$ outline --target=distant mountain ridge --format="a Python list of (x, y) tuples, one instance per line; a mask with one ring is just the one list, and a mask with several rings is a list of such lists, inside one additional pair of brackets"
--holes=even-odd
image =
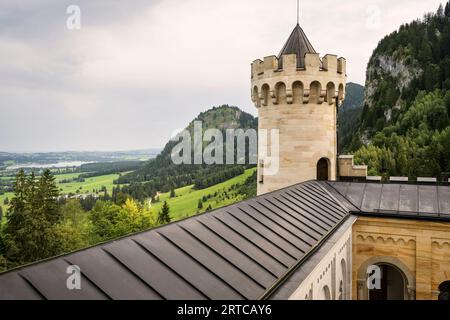
[(137, 160), (154, 158), (162, 149), (153, 148), (153, 149), (134, 150), (124, 151), (75, 151), (53, 152), (25, 152), (21, 153), (9, 152), (4, 152), (0, 151), (0, 168), (13, 164), (51, 164), (63, 162), (105, 162), (127, 160)]

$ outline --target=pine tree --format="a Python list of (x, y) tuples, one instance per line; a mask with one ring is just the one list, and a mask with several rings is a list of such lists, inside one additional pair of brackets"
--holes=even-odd
[(170, 222), (171, 220), (169, 213), (170, 213), (170, 208), (167, 202), (168, 201), (164, 201), (161, 211), (158, 214), (158, 223), (161, 224), (165, 224)]
[(445, 16), (450, 17), (450, 1), (448, 2), (446, 3), (448, 4), (446, 4), (444, 12)]
[(44, 171), (44, 172), (38, 183), (38, 187), (39, 193), (37, 196), (37, 205), (42, 214), (49, 223), (53, 224), (60, 221), (60, 216), (58, 208), (58, 203), (57, 201), (59, 197), (59, 191), (56, 185), (55, 178), (51, 173), (52, 172), (48, 169)]
[(437, 15), (438, 16), (440, 17), (444, 15), (444, 10), (442, 4), (440, 4), (438, 8)]
[(8, 217), (7, 224), (4, 231), (7, 234), (14, 234), (25, 225), (25, 218), (24, 213), (25, 213), (27, 186), (26, 180), (26, 176), (22, 168), (18, 173), (15, 181), (13, 185), (14, 197), (11, 199), (10, 204)]
[(10, 208), (8, 217), (4, 232), (4, 237), (6, 250), (6, 257), (12, 264), (17, 265), (43, 259), (61, 252), (60, 242), (57, 236), (55, 236), (55, 226), (60, 220), (60, 214), (58, 208), (58, 198), (59, 192), (56, 186), (55, 179), (47, 169), (38, 181), (34, 173), (32, 173), (27, 177), (23, 171), (18, 172), (14, 185), (14, 196), (10, 203)]
[(202, 199), (199, 199), (198, 204), (198, 209), (202, 209), (203, 207), (203, 203)]
[(175, 190), (173, 189), (171, 189), (170, 194), (170, 198), (172, 198), (176, 197)]

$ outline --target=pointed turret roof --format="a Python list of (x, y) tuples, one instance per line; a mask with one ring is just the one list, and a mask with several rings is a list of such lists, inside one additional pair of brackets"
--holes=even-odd
[(305, 68), (305, 54), (308, 53), (316, 53), (316, 52), (306, 35), (302, 29), (299, 24), (297, 24), (282, 49), (278, 56), (279, 62), (279, 67), (282, 68), (282, 55), (287, 54), (297, 54), (297, 68)]

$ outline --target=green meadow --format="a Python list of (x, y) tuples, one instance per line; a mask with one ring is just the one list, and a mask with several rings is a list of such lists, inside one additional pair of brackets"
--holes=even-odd
[(93, 190), (100, 190), (103, 186), (107, 189), (109, 194), (111, 194), (113, 186), (113, 181), (119, 177), (119, 174), (112, 174), (86, 178), (84, 182), (77, 182), (61, 183), (62, 180), (67, 179), (71, 179), (79, 177), (79, 173), (71, 173), (67, 174), (55, 175), (57, 183), (61, 193), (64, 194), (75, 193), (73, 194), (86, 193), (93, 193)]
[[(234, 203), (243, 199), (243, 196), (232, 190), (232, 186), (243, 184), (247, 178), (252, 175), (256, 168), (246, 170), (243, 174), (205, 189), (198, 190), (194, 189), (192, 185), (176, 189), (174, 198), (170, 198), (170, 192), (160, 194), (159, 198), (159, 202), (152, 204), (152, 211), (157, 212), (161, 209), (163, 202), (167, 201), (170, 207), (170, 215), (173, 221), (185, 218), (195, 214), (204, 212), (210, 206), (214, 209)], [(100, 190), (104, 185), (110, 195), (112, 193), (113, 181), (119, 177), (119, 174), (111, 174), (88, 178), (83, 182), (77, 182), (61, 183), (62, 180), (67, 180), (77, 178), (80, 173), (63, 174), (55, 175), (56, 181), (61, 194), (67, 194), (71, 193), (76, 194), (92, 193), (95, 190)], [(0, 204), (3, 208), (5, 214), (7, 207), (3, 204), (5, 198), (11, 199), (14, 193), (6, 193), (0, 196)], [(207, 200), (202, 203), (203, 208), (198, 208), (199, 199), (201, 199), (205, 196)]]
[[(252, 175), (256, 168), (252, 168), (245, 171), (243, 174), (221, 183), (215, 185), (205, 189), (195, 190), (192, 185), (180, 188), (175, 190), (176, 197), (170, 199), (170, 192), (161, 194), (159, 198), (160, 201), (152, 205), (152, 210), (157, 213), (161, 208), (164, 201), (167, 201), (170, 207), (170, 215), (173, 221), (185, 218), (195, 214), (204, 212), (209, 205), (214, 209), (234, 203), (243, 199), (243, 196), (235, 193), (231, 188), (234, 185), (244, 183), (246, 179)], [(210, 195), (210, 197), (203, 205), (203, 209), (198, 209), (198, 203), (200, 198)]]

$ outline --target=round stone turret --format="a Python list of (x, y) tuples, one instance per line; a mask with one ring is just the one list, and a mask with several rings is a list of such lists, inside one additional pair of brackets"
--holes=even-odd
[(317, 179), (322, 180), (336, 180), (337, 162), (337, 109), (344, 99), (345, 95), (346, 73), (346, 60), (335, 55), (328, 54), (321, 58), (316, 52), (299, 25), (297, 25), (278, 56), (265, 57), (263, 61), (258, 59), (253, 62), (251, 68), (252, 100), (258, 109), (259, 121), (259, 129), (279, 129), (279, 169), (277, 174), (264, 175), (263, 169), (266, 155), (259, 152), (258, 179), (258, 194), (262, 194), (304, 181)]

